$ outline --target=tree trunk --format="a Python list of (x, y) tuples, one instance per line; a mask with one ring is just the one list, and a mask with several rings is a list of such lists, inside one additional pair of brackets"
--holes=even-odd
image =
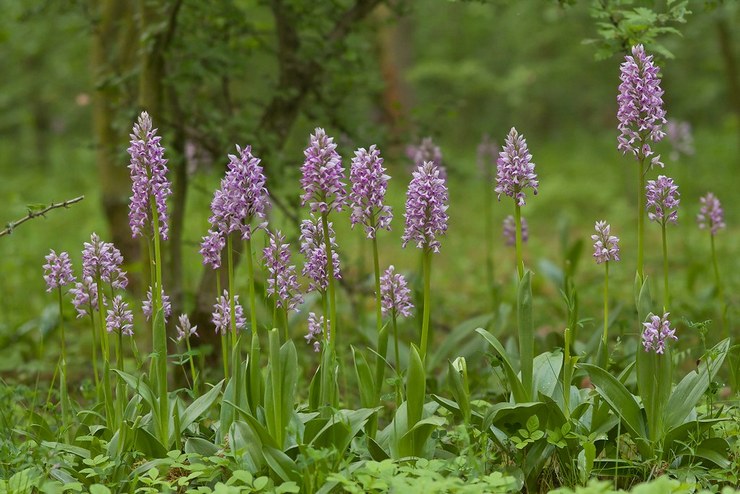
[[(139, 259), (141, 250), (138, 242), (132, 238), (128, 223), (128, 203), (131, 192), (129, 174), (122, 151), (125, 147), (127, 133), (121, 127), (121, 118), (132, 105), (125, 87), (124, 75), (132, 66), (136, 34), (133, 19), (133, 12), (129, 3), (112, 0), (105, 0), (98, 3), (94, 13), (91, 58), (91, 67), (94, 83), (93, 106), (93, 131), (95, 138), (97, 167), (99, 175), (101, 200), (112, 240), (122, 252), (125, 262), (130, 263)], [(131, 281), (130, 288), (135, 295), (142, 295), (141, 286), (134, 277)]]
[[(732, 32), (725, 17), (719, 17), (716, 23), (719, 43), (723, 62), (727, 79), (727, 86), (729, 102), (738, 119), (740, 119), (740, 72), (733, 48)], [(738, 142), (740, 146), (740, 139)]]

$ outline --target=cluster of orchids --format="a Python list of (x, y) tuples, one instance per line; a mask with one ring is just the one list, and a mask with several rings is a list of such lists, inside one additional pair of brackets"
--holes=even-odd
[[(347, 178), (335, 140), (317, 127), (309, 139), (301, 169), (301, 204), (309, 210), (300, 224), (299, 250), (304, 259), (300, 275), (284, 233), (270, 226), (270, 196), (262, 163), (249, 146), (237, 146), (210, 204), (209, 228), (199, 247), (204, 266), (224, 271), (229, 286), (222, 287), (219, 273), (212, 314), (213, 328), (221, 337), (224, 376), (236, 376), (242, 361), (242, 340), (249, 338), (248, 377), (253, 400), (260, 400), (260, 329), (278, 329), (285, 340), (289, 340), (288, 316), (307, 305), (307, 293), (316, 292), (318, 303), (307, 312), (305, 341), (315, 352), (323, 352), (319, 372), (322, 404), (337, 405), (338, 354), (344, 330), (337, 314), (337, 281), (343, 276), (334, 227), (336, 214), (348, 209), (352, 228), (360, 227), (373, 246), (377, 349), (375, 380), (379, 389), (384, 380), (390, 328), (393, 336), (393, 360), (399, 380), (402, 373), (397, 318), (411, 316), (413, 309), (407, 279), (392, 265), (380, 270), (378, 234), (390, 230), (394, 214), (385, 197), (390, 179), (377, 145), (355, 150)], [(641, 45), (636, 45), (622, 64), (618, 101), (618, 150), (634, 157), (638, 165), (637, 277), (644, 284), (644, 216), (661, 226), (664, 283), (662, 316), (652, 314), (643, 322), (642, 341), (645, 352), (665, 353), (668, 340), (678, 339), (668, 319), (671, 304), (667, 252), (667, 225), (677, 223), (680, 195), (673, 179), (665, 175), (647, 181), (649, 171), (665, 165), (651, 147), (666, 135), (659, 67)], [(44, 266), (48, 291), (57, 290), (61, 310), (63, 290), (67, 285), (79, 317), (89, 317), (93, 341), (92, 361), (97, 392), (106, 405), (105, 414), (110, 424), (121, 420), (126, 390), (116, 386), (116, 401), (112, 396), (111, 345), (117, 370), (124, 372), (123, 338), (134, 334), (134, 314), (123, 295), (128, 283), (121, 252), (94, 233), (82, 252), (82, 275), (76, 280), (68, 253), (51, 251)], [(148, 114), (144, 111), (133, 127), (129, 149), (132, 186), (129, 220), (133, 238), (144, 238), (149, 252), (151, 285), (140, 309), (152, 326), (153, 356), (151, 380), (160, 398), (161, 416), (167, 416), (167, 321), (173, 314), (163, 283), (161, 242), (168, 240), (167, 198), (172, 195), (164, 149)], [(421, 251), (423, 294), (420, 339), (414, 349), (424, 362), (430, 343), (432, 257), (441, 249), (440, 239), (448, 230), (448, 202), (447, 174), (440, 149), (428, 138), (408, 149), (414, 166), (405, 201), (403, 248), (412, 245)], [(490, 197), (510, 197), (514, 211), (503, 221), (503, 237), (516, 251), (516, 268), (521, 290), (529, 291), (531, 273), (525, 269), (522, 251), (530, 232), (522, 211), (530, 194), (537, 195), (539, 182), (525, 136), (512, 127), (500, 149), (487, 137), (478, 149), (479, 162), (488, 175)], [(619, 239), (604, 219), (595, 223), (593, 259), (605, 266), (603, 356), (607, 356), (609, 265), (620, 260)], [(725, 226), (720, 201), (710, 192), (702, 198), (698, 226), (709, 231), (717, 286), (721, 288), (713, 238)], [(235, 252), (242, 251), (247, 270), (248, 308), (243, 307), (235, 288)], [(520, 334), (522, 383), (532, 385), (532, 334)], [(260, 324), (257, 319), (256, 281), (263, 276), (266, 294), (271, 301), (272, 321)], [(190, 338), (199, 335), (183, 313), (177, 323), (177, 340), (185, 342), (190, 352)], [(65, 337), (62, 323), (61, 367), (62, 411), (67, 414)], [(265, 236), (265, 245), (260, 254), (254, 251), (254, 238), (260, 230)], [(197, 396), (198, 375), (190, 359), (191, 382)], [(163, 420), (158, 433), (168, 438), (168, 421)], [(258, 275), (255, 261), (260, 259), (264, 274)], [(525, 310), (518, 310), (519, 318), (528, 317)], [(139, 359), (133, 338), (130, 347)]]

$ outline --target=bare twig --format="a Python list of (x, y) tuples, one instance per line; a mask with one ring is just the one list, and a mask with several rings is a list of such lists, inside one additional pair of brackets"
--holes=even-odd
[(0, 232), (0, 237), (13, 233), (14, 229), (18, 226), (31, 219), (41, 216), (43, 216), (52, 209), (63, 208), (67, 208), (73, 204), (83, 200), (85, 196), (81, 196), (58, 203), (53, 203), (39, 210), (35, 210), (29, 207), (28, 210), (28, 214), (24, 217), (16, 221), (8, 223), (5, 229)]

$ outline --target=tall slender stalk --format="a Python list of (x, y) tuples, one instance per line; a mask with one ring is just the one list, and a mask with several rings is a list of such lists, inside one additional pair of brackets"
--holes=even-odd
[(103, 394), (105, 407), (106, 421), (107, 426), (112, 429), (115, 429), (114, 416), (113, 401), (111, 393), (110, 370), (110, 362), (109, 343), (104, 316), (104, 311), (105, 307), (103, 303), (104, 299), (100, 274), (98, 274), (96, 280), (96, 284), (98, 300), (98, 323), (101, 336), (101, 352), (103, 356), (104, 365), (103, 374)]
[(423, 295), (423, 315), (422, 326), (421, 345), (420, 350), (422, 362), (424, 362), (426, 355), (429, 335), (430, 313), (431, 308), (430, 304), (431, 284), (431, 263), (432, 251), (429, 247), (425, 247), (422, 255), (424, 292)]
[(604, 286), (603, 303), (604, 321), (602, 339), (602, 350), (603, 352), (600, 363), (605, 370), (608, 366), (609, 360), (608, 344), (609, 308), (608, 300), (609, 282), (609, 261), (604, 262), (605, 268), (605, 277)]
[(399, 407), (403, 400), (401, 370), (400, 356), (398, 339), (397, 318), (395, 308), (392, 311), (392, 323), (394, 339), (394, 355), (395, 359), (396, 381), (396, 406)]
[(638, 171), (639, 175), (638, 180), (639, 185), (638, 190), (638, 249), (637, 272), (641, 283), (644, 279), (644, 221), (646, 197), (645, 196), (645, 176), (646, 172), (645, 167), (645, 157), (641, 157), (639, 163)]
[[(69, 417), (69, 400), (67, 386), (66, 350), (64, 317), (63, 308), (63, 301), (61, 285), (58, 289), (58, 295), (60, 322), (60, 342), (61, 346), (60, 377), (60, 393), (62, 416), (62, 420), (66, 427), (69, 427), (70, 423), (68, 419)], [(71, 438), (69, 434), (69, 429), (67, 429), (66, 436), (68, 442), (71, 442)]]
[(96, 327), (94, 313), (91, 300), (88, 312), (89, 318), (90, 316), (93, 343), (92, 348), (92, 359), (94, 380), (96, 389), (96, 396), (99, 401), (101, 398), (101, 390), (99, 373), (97, 360), (98, 344), (98, 340)]
[(237, 344), (237, 335), (235, 311), (234, 285), (233, 287), (234, 279), (233, 245), (232, 242), (232, 233), (227, 236), (227, 259), (228, 281), (229, 300), (230, 310), (230, 324), (232, 339), (232, 346)]
[(159, 216), (155, 206), (156, 202), (153, 195), (150, 199), (153, 231), (154, 263), (155, 286), (153, 288), (153, 300), (155, 305), (153, 311), (154, 316), (153, 331), (153, 347), (156, 358), (159, 402), (160, 425), (161, 429), (160, 440), (163, 445), (169, 448), (169, 402), (167, 376), (167, 343), (166, 328), (164, 323), (163, 302), (162, 296), (163, 292), (162, 277), (162, 260), (160, 242)]
[(195, 369), (194, 360), (192, 353), (191, 345), (189, 340), (190, 338), (189, 331), (185, 336), (186, 346), (189, 357), (190, 368), (192, 381), (192, 388), (194, 396), (197, 397), (199, 396), (197, 374)]
[[(229, 360), (228, 362), (229, 355), (228, 332), (224, 332), (221, 336), (221, 341), (222, 359), (224, 371), (224, 377), (227, 382), (229, 378)], [(217, 295), (217, 301), (222, 296), (221, 285), (221, 278), (220, 269), (219, 267), (216, 275)]]
[(245, 253), (244, 253), (246, 260), (248, 274), (248, 278), (250, 305), (250, 319), (253, 338), (257, 335), (256, 297), (255, 286), (254, 265), (253, 263), (251, 238), (245, 240)]
[(524, 267), (522, 251), (522, 239), (521, 216), (521, 207), (515, 202), (515, 218), (516, 234), (515, 239), (516, 257), (518, 277), (520, 281), (524, 275)]
[(721, 321), (723, 338), (729, 337), (729, 330), (725, 321), (726, 307), (721, 280), (718, 264), (715, 246), (714, 234), (710, 232), (711, 252), (716, 285), (717, 287), (718, 295), (722, 308), (722, 316)]
[(328, 289), (328, 300), (330, 312), (329, 322), (326, 323), (331, 325), (330, 339), (329, 341), (332, 351), (336, 350), (338, 339), (338, 322), (336, 319), (336, 301), (334, 269), (332, 252), (328, 224), (327, 213), (322, 213), (321, 216), (324, 240), (325, 241), (327, 257)]
[(670, 304), (670, 296), (668, 276), (668, 258), (667, 251), (666, 228), (666, 224), (664, 220), (661, 225), (662, 231), (662, 243), (663, 265), (664, 289), (664, 302), (663, 313), (668, 312)]
[[(374, 275), (376, 302), (376, 320), (377, 348), (379, 356), (376, 359), (375, 379), (376, 387), (376, 393), (378, 400), (381, 396), (385, 372), (385, 361), (387, 346), (387, 332), (382, 330), (382, 315), (379, 258), (377, 237), (372, 237), (373, 251)], [(394, 339), (396, 338), (394, 332)]]

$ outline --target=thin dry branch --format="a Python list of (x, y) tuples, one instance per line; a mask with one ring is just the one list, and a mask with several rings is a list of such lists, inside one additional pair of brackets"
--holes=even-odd
[(81, 196), (58, 203), (52, 203), (42, 209), (36, 210), (30, 207), (28, 209), (28, 214), (23, 218), (7, 224), (5, 229), (0, 232), (0, 237), (13, 233), (14, 229), (27, 221), (44, 215), (51, 210), (59, 208), (67, 208), (73, 204), (83, 200), (85, 196)]

